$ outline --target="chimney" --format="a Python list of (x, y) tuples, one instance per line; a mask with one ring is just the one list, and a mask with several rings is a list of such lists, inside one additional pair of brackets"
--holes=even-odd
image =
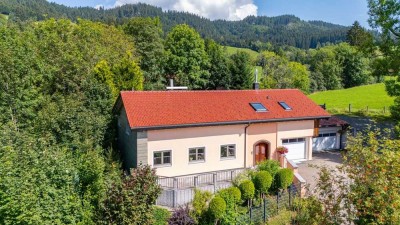
[(166, 87), (167, 90), (187, 90), (188, 88), (189, 87), (181, 86), (174, 86), (174, 82), (173, 79), (170, 79), (170, 86)]
[(253, 84), (253, 88), (254, 90), (258, 90), (259, 89), (258, 76), (258, 70), (256, 67), (255, 72), (255, 82)]

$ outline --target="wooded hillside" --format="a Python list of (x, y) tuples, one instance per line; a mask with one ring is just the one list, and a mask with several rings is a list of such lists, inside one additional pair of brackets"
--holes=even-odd
[(80, 18), (103, 22), (110, 24), (121, 24), (132, 17), (159, 17), (163, 25), (163, 29), (165, 34), (178, 24), (186, 23), (194, 28), (200, 33), (203, 38), (209, 38), (215, 40), (218, 44), (240, 47), (244, 47), (256, 50), (262, 49), (266, 42), (275, 45), (287, 45), (305, 49), (312, 48), (330, 43), (337, 43), (345, 40), (348, 27), (333, 24), (320, 21), (312, 21), (306, 22), (292, 15), (286, 15), (274, 17), (258, 16), (259, 17), (250, 16), (241, 21), (227, 21), (221, 20), (211, 21), (193, 14), (173, 11), (169, 11), (163, 12), (161, 8), (145, 4), (124, 5), (120, 7), (109, 9), (96, 9), (88, 7), (82, 7), (74, 8), (68, 7), (54, 3), (50, 3), (45, 0), (17, 0), (13, 1), (5, 0), (0, 0), (0, 12), (5, 12), (10, 13), (12, 20), (26, 20), (30, 19), (41, 20), (48, 18), (67, 18), (75, 21)]

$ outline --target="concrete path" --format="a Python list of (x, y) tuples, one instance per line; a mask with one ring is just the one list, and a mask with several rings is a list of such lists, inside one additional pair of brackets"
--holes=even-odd
[(313, 159), (308, 161), (304, 161), (299, 163), (297, 163), (298, 167), (298, 171), (300, 175), (304, 178), (309, 185), (310, 191), (314, 188), (316, 184), (316, 180), (318, 179), (318, 169), (313, 167), (312, 166), (312, 165), (321, 166), (335, 167), (339, 165), (341, 165), (342, 161), (341, 151), (324, 151), (322, 152), (313, 152)]

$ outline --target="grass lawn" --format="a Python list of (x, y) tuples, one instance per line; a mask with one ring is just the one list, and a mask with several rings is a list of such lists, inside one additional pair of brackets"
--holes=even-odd
[(386, 113), (388, 113), (388, 107), (392, 105), (394, 101), (394, 98), (388, 96), (385, 90), (385, 86), (382, 82), (378, 84), (366, 85), (347, 89), (326, 91), (314, 93), (309, 96), (312, 100), (318, 104), (322, 104), (326, 103), (327, 110), (333, 113), (348, 113), (349, 105), (350, 103), (352, 106), (352, 112), (361, 111), (366, 111), (368, 105), (368, 111), (373, 112), (382, 113), (386, 106)]

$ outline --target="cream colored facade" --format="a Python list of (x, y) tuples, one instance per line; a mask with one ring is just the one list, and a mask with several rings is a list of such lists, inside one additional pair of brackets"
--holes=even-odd
[[(282, 145), (282, 139), (293, 138), (306, 138), (306, 151), (307, 159), (311, 159), (312, 155), (312, 140), (314, 124), (314, 120), (305, 120), (303, 121), (277, 122), (214, 126), (181, 128), (174, 129), (152, 130), (147, 131), (147, 163), (153, 166), (153, 155), (155, 151), (166, 151), (170, 150), (172, 154), (172, 164), (164, 166), (155, 166), (158, 175), (171, 177), (199, 173), (222, 170), (234, 169), (253, 166), (255, 162), (254, 150), (257, 143), (264, 142), (269, 144), (268, 155), (267, 157), (271, 159), (277, 159), (277, 155), (275, 151), (276, 147)], [(205, 147), (205, 158), (204, 162), (189, 162), (189, 149), (195, 147)], [(233, 143), (236, 147), (236, 157), (228, 159), (221, 159), (220, 154), (221, 145), (232, 145)]]

